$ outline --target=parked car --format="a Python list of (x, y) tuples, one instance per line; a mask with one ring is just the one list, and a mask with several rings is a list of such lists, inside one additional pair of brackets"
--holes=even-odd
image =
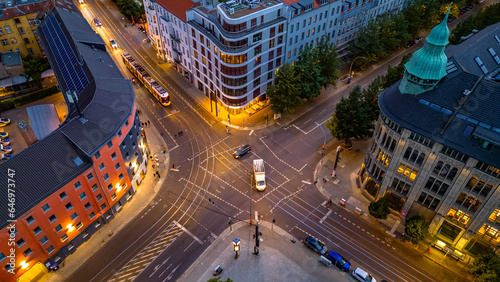
[(117, 49), (118, 47), (117, 43), (112, 39), (110, 39), (110, 43), (113, 49)]
[(11, 122), (11, 120), (7, 118), (0, 118), (0, 127), (2, 127), (10, 124)]
[(365, 271), (358, 267), (354, 270), (352, 272), (352, 276), (358, 280), (358, 281), (365, 282), (376, 282), (376, 279), (374, 278), (369, 274)]
[(411, 40), (405, 45), (405, 49), (406, 48), (412, 47), (415, 43), (415, 40)]
[(7, 132), (0, 132), (0, 138), (7, 138), (9, 135)]
[(245, 145), (241, 147), (232, 154), (235, 159), (239, 159), (240, 158), (247, 153), (251, 151), (252, 148), (248, 145)]
[(97, 27), (102, 26), (102, 24), (98, 18), (96, 18), (98, 17), (94, 18), (94, 22)]
[(346, 272), (350, 270), (351, 266), (350, 262), (348, 261), (339, 254), (334, 251), (330, 251), (325, 257), (329, 260), (339, 268), (344, 271), (346, 271)]
[(303, 241), (305, 245), (314, 251), (320, 254), (320, 255), (324, 255), (327, 251), (327, 247), (318, 240), (311, 236), (309, 236)]

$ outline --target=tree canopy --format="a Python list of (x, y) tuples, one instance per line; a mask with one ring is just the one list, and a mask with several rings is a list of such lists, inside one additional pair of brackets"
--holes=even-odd
[(466, 36), (471, 33), (473, 29), (481, 30), (490, 25), (500, 22), (500, 3), (496, 3), (486, 7), (474, 15), (472, 15), (467, 18), (459, 23), (452, 31), (450, 37), (450, 44), (459, 44), (461, 36)]
[(47, 60), (39, 57), (31, 56), (26, 56), (22, 61), (23, 69), (24, 73), (28, 80), (32, 79), (33, 82), (39, 87), (41, 87), (41, 80), (42, 82), (41, 74), (46, 70), (50, 69), (50, 65), (48, 64)]
[(333, 117), (326, 122), (327, 127), (335, 138), (339, 140), (345, 139), (348, 140), (352, 138), (358, 139), (367, 136), (371, 136), (374, 125), (370, 113), (370, 108), (362, 95), (361, 87), (357, 86), (351, 90), (348, 98), (341, 98), (340, 102), (336, 105), (335, 113), (331, 115)]
[(266, 96), (270, 99), (271, 107), (274, 113), (283, 115), (285, 114), (294, 112), (296, 108), (304, 104), (304, 100), (301, 96), (300, 91), (300, 79), (297, 75), (294, 68), (289, 63), (285, 63), (276, 71), (275, 84), (268, 87), (266, 91)]
[(390, 210), (388, 206), (388, 204), (385, 198), (386, 197), (383, 197), (377, 201), (369, 203), (369, 214), (376, 219), (387, 219), (388, 215), (390, 214)]
[(496, 253), (490, 252), (476, 255), (475, 259), (473, 263), (467, 267), (467, 271), (477, 279), (474, 281), (482, 282), (496, 282), (500, 281), (500, 258)]
[(317, 52), (316, 48), (312, 48), (312, 44), (306, 44), (304, 49), (300, 50), (297, 63), (295, 65), (295, 71), (300, 78), (301, 88), (301, 97), (307, 99), (317, 98), (320, 94), (321, 87), (326, 84), (326, 79), (321, 76), (321, 67), (318, 62), (317, 56)]
[(422, 240), (427, 236), (428, 232), (429, 224), (425, 218), (426, 217), (417, 215), (412, 217), (405, 221), (405, 233), (409, 235), (411, 237), (418, 240)]
[(322, 87), (325, 87), (329, 85), (333, 85), (336, 86), (336, 82), (340, 76), (339, 69), (342, 63), (341, 59), (338, 58), (338, 54), (335, 45), (330, 41), (330, 37), (326, 36), (323, 36), (315, 48), (317, 52), (315, 52), (320, 68), (321, 68), (320, 75), (323, 78), (322, 83), (323, 81)]

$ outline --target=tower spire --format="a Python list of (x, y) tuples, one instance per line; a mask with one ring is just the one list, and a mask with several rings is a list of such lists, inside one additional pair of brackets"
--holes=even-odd
[(446, 71), (447, 58), (444, 51), (447, 44), (450, 33), (447, 23), (452, 4), (452, 2), (442, 22), (433, 28), (426, 39), (423, 47), (415, 52), (410, 60), (405, 65), (405, 73), (399, 87), (401, 93), (417, 95), (430, 90), (435, 87), (440, 80), (447, 74)]

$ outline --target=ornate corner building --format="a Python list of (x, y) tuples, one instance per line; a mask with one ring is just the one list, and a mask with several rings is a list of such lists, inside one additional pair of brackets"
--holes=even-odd
[(374, 200), (385, 196), (391, 208), (403, 218), (423, 214), (431, 224), (429, 231), (433, 235), (435, 247), (448, 251), (459, 260), (467, 254), (473, 255), (485, 250), (497, 249), (500, 239), (500, 124), (500, 24), (493, 25), (479, 32), (460, 44), (447, 47), (450, 32), (446, 24), (448, 16), (431, 31), (422, 49), (416, 51), (405, 66), (406, 70), (403, 79), (382, 92), (379, 98), (380, 116), (377, 122), (372, 142), (360, 172), (363, 192)]
[(0, 199), (2, 210), (0, 214), (0, 264), (4, 271), (0, 271), (0, 281), (10, 281), (35, 276), (40, 272), (55, 268), (118, 213), (136, 192), (146, 172), (148, 151), (145, 136), (142, 131), (134, 102), (135, 94), (131, 81), (124, 77), (107, 52), (105, 43), (80, 14), (71, 10), (56, 8), (45, 17), (38, 30), (40, 37), (68, 107), (68, 114), (65, 121), (49, 134), (10, 159), (0, 164), (0, 181), (5, 188)]

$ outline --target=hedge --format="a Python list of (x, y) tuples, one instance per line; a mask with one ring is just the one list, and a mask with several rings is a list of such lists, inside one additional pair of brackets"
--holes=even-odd
[(0, 112), (2, 112), (16, 108), (32, 102), (33, 102), (60, 92), (56, 84), (55, 86), (50, 87), (38, 90), (20, 97), (5, 100), (0, 103)]

